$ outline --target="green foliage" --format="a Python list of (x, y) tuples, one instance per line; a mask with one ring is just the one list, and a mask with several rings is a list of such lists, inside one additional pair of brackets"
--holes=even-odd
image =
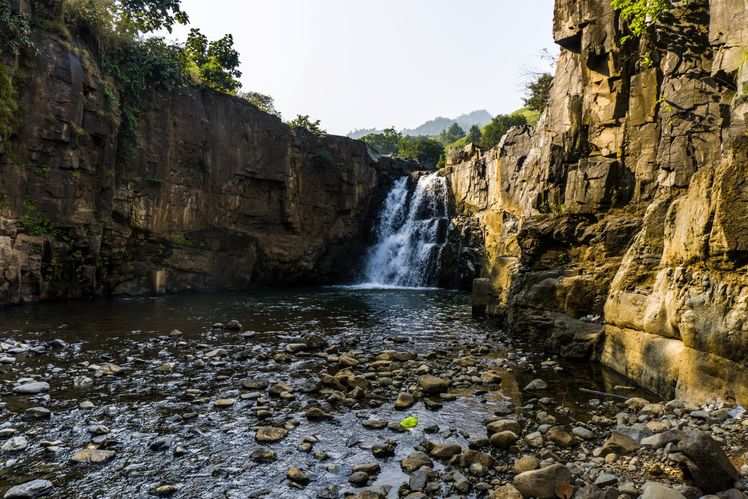
[(446, 145), (456, 141), (466, 136), (465, 130), (456, 123), (453, 123), (448, 129), (443, 131), (439, 136), (439, 140), (442, 144)]
[(8, 139), (13, 130), (13, 124), (17, 115), (18, 107), (16, 92), (13, 83), (9, 70), (4, 64), (0, 63), (0, 144)]
[(186, 86), (188, 82), (184, 65), (184, 59), (180, 48), (166, 43), (163, 38), (153, 38), (123, 43), (111, 50), (104, 62), (105, 71), (114, 78), (120, 91), (120, 99), (122, 118), (121, 139), (119, 153), (123, 155), (129, 154), (135, 141), (138, 115), (142, 108), (145, 96), (152, 90), (158, 90), (170, 92)]
[(34, 49), (34, 45), (31, 36), (31, 29), (29, 21), (27, 17), (16, 14), (11, 10), (10, 0), (0, 0), (0, 55), (5, 54), (14, 56), (24, 49)]
[(109, 43), (116, 39), (131, 41), (139, 35), (164, 30), (171, 32), (175, 24), (187, 24), (189, 20), (187, 14), (181, 10), (181, 0), (64, 0), (63, 4), (65, 21), (67, 25), (80, 32), (88, 31), (96, 37), (100, 42)]
[(281, 113), (275, 108), (275, 103), (273, 97), (257, 92), (243, 92), (237, 95), (262, 111), (282, 119)]
[(298, 115), (296, 118), (288, 122), (288, 126), (293, 129), (304, 129), (313, 134), (317, 136), (322, 136), (326, 135), (326, 131), (321, 128), (320, 120), (312, 121), (309, 115)]
[(633, 35), (638, 38), (642, 36), (649, 28), (662, 18), (662, 17), (671, 7), (670, 0), (611, 0), (612, 9), (619, 11), (621, 20), (626, 24)]
[(523, 98), (526, 108), (535, 111), (542, 112), (548, 104), (550, 97), (550, 93), (553, 82), (553, 76), (548, 73), (543, 73), (535, 76), (526, 86), (526, 96)]
[(473, 125), (470, 129), (467, 136), (467, 142), (477, 145), (481, 144), (482, 133), (481, 129), (477, 125)]
[(401, 133), (397, 131), (394, 127), (391, 127), (378, 134), (370, 134), (360, 139), (366, 143), (378, 153), (386, 155), (393, 155), (397, 153), (400, 141), (403, 137)]
[(525, 107), (516, 111), (511, 115), (519, 115), (523, 116), (526, 120), (527, 124), (534, 127), (538, 123), (540, 116), (540, 111), (532, 110)]
[(438, 141), (428, 137), (418, 136), (420, 137), (404, 136), (399, 141), (397, 154), (400, 158), (415, 160), (429, 167), (436, 167), (439, 163), (444, 153), (444, 145)]
[(123, 22), (131, 26), (140, 33), (148, 33), (160, 30), (165, 30), (171, 33), (174, 25), (178, 24), (185, 25), (189, 23), (189, 19), (186, 13), (181, 10), (181, 0), (119, 0), (123, 14)]
[(512, 127), (526, 125), (528, 124), (527, 119), (524, 115), (515, 113), (510, 115), (497, 115), (483, 130), (481, 144), (481, 148), (489, 149), (498, 145), (501, 139)]
[(28, 200), (24, 203), (22, 215), (20, 221), (27, 233), (34, 236), (43, 236), (52, 234), (53, 230), (53, 227), (51, 223), (38, 208), (34, 205), (32, 201)]
[(240, 64), (239, 53), (235, 50), (233, 36), (229, 33), (219, 40), (211, 41), (196, 28), (192, 28), (189, 34), (184, 49), (184, 57), (191, 74), (198, 77), (198, 81), (208, 87), (218, 91), (234, 95), (241, 86), (239, 79), (242, 74), (238, 68)]

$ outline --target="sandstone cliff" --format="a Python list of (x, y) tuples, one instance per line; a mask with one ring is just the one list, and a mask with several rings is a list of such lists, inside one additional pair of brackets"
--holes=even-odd
[(583, 356), (592, 347), (604, 364), (663, 394), (699, 400), (721, 397), (748, 402), (748, 378), (743, 367), (748, 358), (748, 274), (748, 212), (746, 182), (748, 159), (748, 4), (741, 0), (677, 1), (654, 35), (622, 43), (623, 29), (608, 0), (556, 0), (554, 36), (561, 49), (550, 105), (535, 129), (514, 129), (496, 149), (485, 152), (468, 149), (452, 156), (447, 169), (459, 210), (481, 222), (486, 242), (485, 272), (497, 294), (492, 312), (506, 314), (516, 331), (541, 333), (567, 356)]
[[(139, 294), (160, 291), (238, 289), (257, 284), (292, 284), (328, 282), (351, 274), (368, 233), (367, 224), (390, 170), (400, 167), (389, 160), (373, 161), (363, 143), (339, 137), (319, 137), (293, 129), (237, 98), (194, 87), (170, 95), (155, 93), (144, 96), (145, 110), (138, 117), (136, 137), (128, 139), (127, 151), (123, 151), (122, 118), (116, 87), (102, 72), (92, 51), (84, 42), (41, 28), (34, 33), (38, 54), (6, 62), (11, 69), (21, 111), (9, 140), (0, 144), (0, 305), (103, 294)], [(44, 7), (33, 15), (58, 16), (57, 10)], [(28, 10), (29, 3), (16, 4)]]

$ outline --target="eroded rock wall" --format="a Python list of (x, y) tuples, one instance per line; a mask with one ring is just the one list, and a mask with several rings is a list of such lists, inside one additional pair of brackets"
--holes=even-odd
[(332, 136), (319, 138), (302, 131), (292, 131), (278, 119), (260, 111), (240, 99), (197, 88), (167, 94), (144, 95), (134, 137), (124, 138), (117, 86), (102, 73), (94, 55), (82, 41), (41, 29), (34, 34), (38, 53), (5, 63), (12, 71), (21, 110), (10, 138), (0, 145), (0, 305), (103, 294), (135, 294), (192, 290), (238, 289), (257, 284), (292, 284), (330, 282), (351, 274), (368, 235), (368, 221), (391, 171), (402, 167), (386, 159), (373, 161), (363, 143)]
[(496, 149), (486, 152), (467, 150), (450, 157), (448, 169), (458, 208), (480, 220), (486, 237), (486, 273), (496, 290), (495, 313), (506, 314), (515, 330), (539, 332), (566, 355), (581, 356), (594, 347), (603, 363), (666, 396), (678, 395), (698, 401), (721, 397), (748, 402), (748, 384), (743, 367), (748, 358), (748, 327), (745, 323), (748, 216), (745, 189), (748, 154), (746, 130), (748, 58), (747, 5), (743, 0), (673, 1), (671, 13), (644, 39), (623, 41), (622, 27), (608, 0), (556, 0), (554, 36), (561, 48), (550, 105), (535, 129), (513, 129)]

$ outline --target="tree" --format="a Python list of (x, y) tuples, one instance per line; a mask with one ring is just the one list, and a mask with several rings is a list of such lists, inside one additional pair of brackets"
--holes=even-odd
[(545, 109), (550, 99), (550, 93), (553, 82), (553, 76), (548, 73), (544, 73), (535, 75), (534, 79), (527, 84), (526, 89), (526, 95), (524, 99), (525, 106), (531, 110), (541, 112)]
[(275, 107), (275, 103), (273, 97), (257, 92), (250, 91), (248, 92), (239, 93), (239, 97), (245, 100), (262, 111), (277, 117), (282, 118), (281, 114)]
[(317, 136), (321, 136), (326, 135), (326, 131), (321, 128), (320, 120), (312, 121), (309, 115), (297, 115), (297, 117), (289, 122), (288, 121), (288, 126), (293, 129), (304, 129), (313, 134)]
[(458, 123), (454, 123), (446, 130), (445, 130), (440, 134), (439, 139), (442, 143), (442, 144), (446, 145), (456, 141), (466, 136), (464, 129), (463, 130)]
[(239, 79), (242, 74), (238, 68), (240, 64), (239, 54), (234, 48), (233, 36), (229, 33), (219, 40), (211, 41), (196, 28), (192, 28), (189, 34), (184, 49), (186, 65), (190, 74), (200, 83), (215, 90), (233, 95), (241, 86)]
[[(664, 14), (671, 8), (670, 0), (611, 0), (612, 9), (619, 11), (621, 20), (628, 25), (628, 28), (635, 37), (641, 37), (646, 31), (651, 26), (661, 19)], [(625, 36), (623, 40), (625, 43)]]
[(473, 125), (470, 129), (468, 133), (468, 138), (469, 142), (475, 145), (480, 145), (481, 141), (482, 134), (481, 130), (477, 125)]
[(122, 18), (124, 22), (129, 24), (136, 30), (141, 33), (148, 33), (160, 30), (165, 30), (171, 33), (175, 24), (180, 24), (185, 25), (189, 23), (188, 15), (181, 8), (181, 0), (119, 0), (123, 14)]
[(483, 130), (481, 142), (481, 147), (488, 149), (492, 148), (498, 145), (504, 135), (513, 127), (518, 126), (527, 125), (527, 119), (522, 114), (514, 114), (510, 115), (497, 115)]
[(381, 133), (371, 134), (364, 136), (361, 140), (370, 146), (380, 154), (393, 154), (397, 153), (402, 134), (393, 127), (386, 129)]
[(399, 140), (397, 155), (401, 158), (415, 160), (429, 167), (434, 168), (439, 162), (444, 152), (444, 147), (440, 142), (430, 138), (421, 136), (417, 137), (405, 136)]

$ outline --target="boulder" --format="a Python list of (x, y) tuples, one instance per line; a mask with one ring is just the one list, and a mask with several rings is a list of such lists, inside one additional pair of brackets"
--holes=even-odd
[(707, 493), (714, 493), (733, 488), (734, 484), (740, 477), (739, 473), (716, 441), (705, 432), (694, 430), (686, 433), (677, 445), (677, 449), (688, 458), (682, 465), (687, 475), (691, 478), (695, 485)]
[(449, 388), (449, 382), (448, 380), (431, 375), (425, 375), (419, 378), (419, 385), (424, 393), (428, 395), (437, 395), (446, 392)]
[(571, 474), (568, 468), (560, 464), (555, 464), (541, 469), (522, 473), (514, 477), (513, 486), (522, 493), (525, 498), (534, 497), (540, 499), (552, 499), (558, 497), (564, 497), (564, 495), (570, 493), (571, 487)]
[(10, 488), (4, 495), (4, 499), (34, 499), (46, 495), (52, 491), (54, 487), (50, 481), (44, 480), (33, 480)]

